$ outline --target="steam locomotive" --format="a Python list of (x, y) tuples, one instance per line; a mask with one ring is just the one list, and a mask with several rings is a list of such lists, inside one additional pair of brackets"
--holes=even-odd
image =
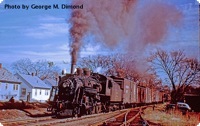
[(132, 107), (144, 104), (148, 104), (158, 102), (162, 102), (163, 98), (164, 92), (158, 89), (139, 84), (130, 80), (123, 78), (111, 76), (112, 77), (105, 76), (97, 73), (93, 73), (87, 68), (82, 69), (78, 67), (76, 74), (67, 74), (59, 78), (58, 86), (53, 87), (50, 95), (49, 102), (51, 105), (47, 110), (52, 112), (52, 115), (56, 117), (79, 116), (97, 113), (102, 112), (106, 112), (124, 108), (127, 107)]

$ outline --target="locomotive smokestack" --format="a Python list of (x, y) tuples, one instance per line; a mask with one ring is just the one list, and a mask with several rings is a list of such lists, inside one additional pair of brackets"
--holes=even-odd
[(77, 60), (77, 52), (78, 50), (77, 47), (78, 49), (77, 45), (79, 45), (75, 43), (77, 42), (73, 43), (71, 53), (71, 74), (74, 74)]
[(77, 65), (72, 63), (71, 66), (71, 74), (74, 74), (75, 68), (76, 66)]

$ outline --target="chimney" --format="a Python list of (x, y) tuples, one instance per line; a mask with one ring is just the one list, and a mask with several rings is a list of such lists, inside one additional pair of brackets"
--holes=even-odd
[(0, 63), (0, 70), (2, 67), (2, 63)]
[(34, 76), (34, 73), (31, 73), (32, 76)]
[(76, 65), (75, 64), (71, 64), (71, 74), (74, 74), (75, 69)]

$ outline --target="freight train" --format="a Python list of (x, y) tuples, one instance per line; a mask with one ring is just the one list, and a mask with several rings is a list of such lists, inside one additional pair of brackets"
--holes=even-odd
[(139, 106), (139, 105), (163, 102), (164, 92), (159, 89), (154, 88), (143, 85), (140, 85), (133, 81), (124, 78), (112, 76), (105, 76), (101, 74), (95, 73), (91, 73), (90, 69), (84, 68), (85, 69), (77, 68), (76, 74), (67, 74), (62, 77), (59, 77), (58, 86), (53, 87), (50, 96), (49, 101), (50, 105), (47, 110), (52, 112), (52, 115), (56, 117), (76, 116), (80, 116), (84, 115), (97, 113), (102, 112), (107, 112), (124, 108), (129, 107)]

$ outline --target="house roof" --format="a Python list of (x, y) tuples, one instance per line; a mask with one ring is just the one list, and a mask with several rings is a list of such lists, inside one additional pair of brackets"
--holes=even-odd
[(53, 86), (57, 86), (57, 84), (56, 80), (52, 79), (46, 79), (42, 81), (46, 82), (45, 83), (52, 87)]
[(23, 79), (30, 85), (34, 88), (39, 88), (50, 89), (51, 87), (44, 83), (39, 77), (30, 75), (20, 74), (15, 74), (21, 77)]
[(16, 78), (13, 74), (6, 69), (1, 67), (0, 70), (0, 82), (4, 82), (8, 83), (19, 84), (22, 82)]

